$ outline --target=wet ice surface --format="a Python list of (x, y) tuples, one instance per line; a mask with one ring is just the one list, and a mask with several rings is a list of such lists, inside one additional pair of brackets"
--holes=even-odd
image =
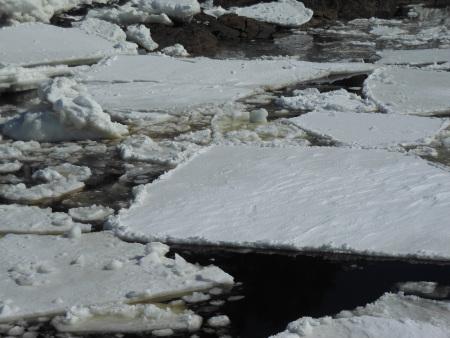
[[(343, 146), (333, 132), (316, 133), (290, 119), (307, 116), (319, 107), (379, 114), (383, 110), (371, 103), (366, 106), (356, 97), (354, 106), (341, 105), (341, 101), (325, 102), (320, 95), (344, 89), (364, 99), (363, 84), (367, 74), (309, 81), (243, 98), (235, 105), (199, 109), (180, 115), (169, 112), (134, 112), (128, 116), (120, 112), (113, 112), (113, 121), (126, 125), (132, 137), (112, 140), (76, 141), (34, 144), (16, 143), (4, 136), (0, 143), (5, 147), (0, 149), (0, 184), (23, 184), (28, 188), (43, 184), (42, 177), (51, 177), (35, 173), (68, 163), (91, 169), (92, 175), (84, 181), (82, 190), (56, 197), (40, 199), (35, 203), (39, 207), (50, 207), (41, 218), (56, 220), (58, 229), (32, 229), (37, 232), (64, 232), (75, 222), (89, 223), (94, 231), (102, 230), (106, 215), (129, 207), (133, 197), (132, 188), (152, 182), (200, 149), (211, 144), (282, 146)], [(320, 317), (330, 315), (375, 301), (386, 292), (402, 291), (426, 298), (448, 300), (448, 266), (407, 261), (374, 261), (330, 254), (331, 260), (315, 257), (274, 253), (270, 255), (250, 251), (231, 252), (216, 248), (209, 250), (189, 247), (175, 247), (173, 251), (181, 254), (190, 262), (218, 265), (242, 283), (230, 290), (211, 290), (209, 294), (186, 297), (186, 304), (174, 303), (168, 307), (192, 310), (204, 318), (204, 324), (197, 334), (202, 337), (224, 336), (261, 337), (284, 331), (288, 323), (304, 316)], [(439, 64), (425, 68), (431, 70), (445, 69), (449, 44), (447, 9), (406, 9), (407, 18), (395, 20), (358, 20), (348, 23), (332, 23), (330, 29), (311, 28), (281, 33), (273, 42), (255, 41), (244, 44), (236, 43), (225, 47), (216, 57), (257, 57), (263, 55), (295, 55), (304, 61), (342, 61), (357, 60), (376, 61), (383, 55), (386, 63), (397, 63), (399, 58), (415, 65)], [(424, 130), (414, 129), (418, 133), (411, 144), (403, 145), (396, 151), (415, 153), (434, 164), (450, 166), (450, 135), (448, 131), (436, 132), (441, 124), (436, 121), (424, 135), (431, 139), (426, 142), (417, 142)], [(27, 94), (1, 95), (0, 115), (1, 123), (38, 106), (35, 91)], [(314, 90), (318, 99), (310, 106), (280, 104), (280, 97), (296, 98), (301, 90)], [(52, 337), (58, 334), (47, 324), (41, 324), (39, 330), (44, 336)], [(439, 49), (438, 54), (426, 50), (414, 54), (416, 48)], [(4, 197), (0, 201), (8, 207), (15, 201)], [(154, 332), (155, 336), (171, 333), (163, 330)], [(24, 86), (36, 87), (35, 83), (23, 82)], [(92, 336), (111, 337), (98, 333)], [(228, 326), (225, 315), (231, 320)], [(268, 123), (264, 123), (266, 111)], [(124, 335), (131, 337), (148, 335)]]

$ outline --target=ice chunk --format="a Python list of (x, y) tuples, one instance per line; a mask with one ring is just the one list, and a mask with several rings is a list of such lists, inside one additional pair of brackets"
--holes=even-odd
[(166, 47), (161, 50), (162, 53), (168, 55), (168, 56), (179, 57), (185, 57), (189, 56), (189, 54), (182, 44), (176, 44), (175, 45)]
[(127, 127), (118, 123), (112, 122), (110, 116), (104, 112), (102, 108), (95, 100), (90, 97), (85, 88), (73, 80), (66, 78), (58, 78), (43, 86), (41, 96), (44, 101), (48, 102), (51, 106), (48, 111), (40, 112), (27, 112), (23, 113), (18, 117), (8, 121), (3, 125), (2, 132), (13, 139), (26, 140), (48, 141), (52, 142), (57, 141), (61, 141), (110, 138), (116, 138), (128, 133)]
[(368, 77), (364, 83), (364, 92), (366, 96), (372, 100), (384, 111), (390, 113), (409, 114), (429, 116), (430, 115), (444, 115), (450, 112), (450, 73), (446, 72), (432, 71), (409, 68), (396, 68), (392, 67), (379, 69), (375, 71)]
[(57, 166), (51, 166), (44, 169), (41, 169), (33, 173), (32, 178), (36, 180), (40, 180), (46, 182), (50, 182), (56, 179), (57, 180), (62, 178), (73, 179), (83, 182), (90, 178), (92, 173), (89, 167), (81, 166), (74, 165), (69, 163), (65, 163)]
[(196, 0), (169, 0), (171, 1), (163, 0), (132, 0), (132, 3), (141, 10), (151, 14), (165, 14), (171, 18), (182, 20), (188, 20), (200, 12), (200, 3)]
[(228, 316), (224, 315), (219, 315), (221, 316), (216, 316), (209, 318), (207, 322), (209, 326), (216, 328), (229, 326), (228, 325), (230, 324), (230, 320)]
[[(283, 26), (293, 27), (300, 26), (310, 21), (313, 15), (313, 10), (306, 8), (302, 2), (295, 0), (277, 0), (279, 1), (265, 3), (265, 2), (246, 7), (233, 7), (228, 11), (238, 15)], [(217, 11), (213, 14), (219, 14)]]
[(376, 62), (378, 63), (383, 64), (398, 64), (421, 65), (425, 65), (429, 64), (450, 62), (450, 49), (416, 49), (412, 50), (383, 50), (377, 54), (382, 58)]
[(150, 30), (145, 26), (143, 25), (130, 25), (132, 26), (128, 26), (126, 34), (129, 40), (130, 40), (136, 43), (140, 46), (148, 51), (152, 51), (158, 48), (158, 44), (152, 39)]
[(290, 59), (270, 60), (216, 60), (203, 58), (189, 59), (182, 59), (172, 58), (161, 55), (147, 55), (143, 56), (121, 56), (104, 65), (93, 67), (91, 71), (86, 73), (84, 80), (91, 94), (107, 111), (133, 111), (184, 112), (192, 108), (207, 105), (221, 105), (251, 95), (269, 88), (278, 88), (304, 81), (340, 74), (370, 72), (375, 66), (367, 64), (323, 64), (298, 61)]
[(126, 41), (126, 34), (118, 25), (102, 20), (94, 18), (88, 18), (84, 20), (79, 22), (75, 22), (71, 25), (80, 29), (91, 35), (96, 35), (102, 38), (115, 43), (120, 43)]
[(378, 300), (363, 307), (359, 307), (352, 311), (343, 311), (334, 318), (330, 317), (324, 317), (316, 319), (309, 317), (304, 317), (289, 324), (287, 330), (272, 337), (281, 338), (293, 338), (306, 337), (323, 338), (327, 337), (342, 338), (357, 338), (361, 337), (376, 338), (388, 338), (392, 337), (407, 338), (414, 338), (429, 337), (442, 338), (450, 336), (450, 308), (449, 303), (422, 299), (418, 297), (387, 293)]
[(19, 171), (22, 168), (23, 164), (17, 161), (13, 161), (13, 162), (0, 163), (0, 174), (4, 174), (11, 173)]
[(350, 252), (396, 256), (412, 256), (433, 259), (450, 259), (450, 230), (442, 220), (447, 216), (450, 199), (450, 173), (414, 156), (380, 150), (316, 147), (284, 147), (276, 148), (241, 146), (212, 147), (196, 156), (189, 162), (177, 168), (141, 189), (130, 209), (120, 211), (113, 224), (122, 238), (145, 241), (158, 240), (185, 243), (208, 243), (218, 245), (340, 252)]
[(105, 57), (125, 53), (136, 53), (136, 49), (124, 51), (123, 46), (119, 46), (115, 47), (116, 44), (101, 37), (96, 34), (88, 34), (86, 31), (79, 28), (63, 28), (45, 24), (37, 23), (29, 23), (8, 27), (0, 28), (0, 63), (4, 63), (28, 66), (64, 64), (70, 64), (70, 65), (94, 63)]
[(427, 144), (443, 129), (448, 126), (448, 122), (442, 119), (401, 115), (395, 114), (366, 113), (318, 111), (315, 111), (289, 120), (294, 124), (313, 133), (330, 137), (339, 142), (348, 145), (365, 147), (388, 148), (401, 145)]
[[(123, 242), (107, 232), (83, 234), (77, 239), (56, 236), (8, 235), (0, 239), (0, 307), (8, 300), (9, 311), (0, 311), (0, 323), (10, 322), (15, 320), (58, 315), (75, 306), (104, 305), (114, 303), (135, 303), (141, 301), (150, 301), (154, 299), (169, 299), (187, 293), (204, 290), (223, 284), (233, 284), (233, 278), (215, 266), (203, 267), (185, 262), (181, 264), (173, 259), (162, 257), (160, 261), (148, 260), (146, 247), (140, 244)], [(107, 270), (103, 268), (113, 260), (119, 260), (124, 264), (119, 270)], [(54, 268), (51, 273), (41, 273), (37, 271), (43, 263)]]
[(438, 283), (434, 282), (418, 281), (420, 282), (406, 282), (397, 284), (397, 288), (401, 291), (406, 293), (435, 298), (445, 298), (449, 296), (450, 292), (450, 286), (439, 285)]
[[(33, 206), (26, 206), (16, 205), (0, 205), (0, 219), (2, 220), (0, 223), (0, 233), (33, 234), (63, 234), (76, 225), (67, 214), (59, 212), (52, 212), (50, 208), (43, 209)], [(91, 230), (91, 225), (84, 225), (78, 224), (83, 232), (87, 232)]]
[(60, 331), (65, 332), (88, 333), (99, 332), (103, 333), (108, 332), (112, 332), (116, 333), (123, 332), (141, 332), (157, 330), (191, 331), (195, 331), (199, 329), (203, 319), (189, 310), (184, 310), (180, 312), (176, 312), (168, 308), (159, 307), (152, 304), (139, 304), (135, 305), (115, 304), (110, 305), (101, 305), (86, 307), (74, 307), (69, 310), (64, 317), (56, 317), (51, 323)]
[(114, 210), (108, 207), (99, 206), (94, 204), (93, 206), (85, 207), (73, 208), (69, 210), (69, 214), (75, 221), (86, 222), (102, 221), (106, 219), (106, 218), (114, 213)]

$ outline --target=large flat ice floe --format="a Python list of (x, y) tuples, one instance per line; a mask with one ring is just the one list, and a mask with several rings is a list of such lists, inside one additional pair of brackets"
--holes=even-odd
[(90, 71), (83, 75), (83, 79), (94, 98), (108, 111), (160, 111), (181, 112), (191, 108), (210, 104), (214, 105), (222, 104), (245, 97), (268, 88), (277, 88), (304, 81), (340, 74), (349, 74), (363, 72), (369, 72), (375, 69), (373, 65), (356, 63), (350, 64), (324, 64), (303, 62), (290, 59), (274, 60), (214, 60), (205, 58), (189, 59), (178, 59), (160, 55), (148, 55), (144, 56), (119, 56), (103, 65), (96, 66)]
[(32, 318), (62, 314), (74, 306), (106, 305), (112, 303), (134, 303), (140, 301), (148, 301), (164, 298), (170, 299), (189, 292), (208, 289), (220, 284), (233, 284), (233, 278), (215, 266), (202, 267), (188, 263), (178, 255), (173, 259), (164, 257), (170, 248), (160, 243), (153, 243), (147, 246), (123, 242), (107, 232), (102, 232), (68, 237), (28, 235), (7, 235), (0, 240), (0, 323), (8, 322), (23, 318)]
[(368, 77), (364, 83), (364, 91), (367, 97), (374, 101), (383, 111), (390, 113), (422, 115), (426, 116), (433, 115), (444, 115), (450, 113), (450, 73), (443, 71), (432, 71), (409, 68), (398, 68), (392, 67), (379, 69), (375, 71)]
[(384, 50), (379, 52), (378, 55), (382, 58), (376, 62), (378, 63), (383, 64), (398, 64), (421, 65), (425, 65), (437, 63), (443, 63), (450, 62), (450, 49), (418, 49), (414, 50)]
[(375, 302), (351, 311), (343, 311), (333, 318), (329, 317), (316, 318), (304, 317), (289, 324), (287, 330), (272, 337), (277, 338), (297, 338), (301, 337), (310, 338), (358, 338), (362, 337), (373, 338), (389, 338), (393, 337), (404, 338), (421, 338), (425, 337), (446, 338), (450, 336), (450, 302), (428, 300), (413, 296), (405, 296), (400, 293), (396, 294), (387, 293)]
[(289, 120), (304, 129), (319, 135), (330, 137), (338, 142), (348, 145), (364, 147), (387, 148), (395, 147), (401, 145), (428, 144), (442, 130), (449, 125), (448, 121), (437, 118), (433, 118), (392, 114), (368, 113), (315, 111)]
[(136, 53), (136, 48), (125, 48), (121, 45), (107, 40), (97, 35), (88, 33), (84, 30), (79, 28), (63, 28), (40, 23), (27, 23), (0, 29), (0, 63), (28, 66), (59, 64), (85, 64), (94, 63), (102, 58), (113, 55), (124, 53)]
[(394, 152), (342, 148), (308, 147), (265, 148), (244, 146), (210, 148), (141, 190), (130, 209), (121, 211), (112, 224), (122, 238), (145, 241), (157, 240), (175, 242), (269, 248), (356, 253), (392, 256), (413, 256), (434, 259), (450, 259), (450, 230), (444, 221), (450, 204), (450, 172), (433, 166), (423, 159)]
[(0, 205), (0, 233), (14, 233), (19, 234), (23, 233), (36, 234), (63, 234), (72, 229), (73, 227), (78, 226), (83, 232), (87, 232), (91, 230), (91, 226), (82, 224), (74, 223), (71, 217), (65, 213), (57, 212), (52, 212), (50, 208), (42, 209), (38, 207), (16, 205)]

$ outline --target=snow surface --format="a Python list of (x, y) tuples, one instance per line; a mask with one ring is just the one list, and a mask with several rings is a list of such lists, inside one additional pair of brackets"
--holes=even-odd
[[(15, 320), (62, 314), (74, 306), (104, 305), (114, 303), (126, 303), (176, 297), (181, 294), (208, 289), (221, 284), (233, 284), (233, 278), (215, 266), (203, 267), (189, 263), (177, 255), (172, 259), (164, 257), (170, 248), (160, 243), (153, 243), (147, 246), (122, 241), (107, 232), (100, 232), (71, 237), (24, 235), (7, 235), (0, 239), (0, 323), (10, 322)], [(120, 262), (115, 270), (108, 268), (114, 260)]]
[(33, 206), (24, 206), (11, 204), (13, 205), (0, 205), (0, 219), (2, 220), (0, 223), (0, 234), (8, 233), (25, 234), (63, 234), (70, 230), (73, 226), (79, 226), (83, 232), (87, 232), (91, 230), (91, 226), (74, 223), (70, 217), (67, 214), (59, 212), (52, 212), (50, 208), (43, 209)]
[(83, 79), (90, 93), (102, 106), (105, 110), (122, 112), (136, 111), (183, 112), (192, 108), (204, 105), (218, 105), (230, 102), (256, 93), (268, 88), (278, 88), (304, 81), (340, 74), (348, 74), (373, 71), (374, 65), (358, 63), (348, 64), (326, 64), (303, 62), (290, 59), (270, 60), (216, 60), (204, 58), (180, 59), (159, 55), (145, 55), (143, 56), (120, 56), (103, 65), (92, 67), (92, 70), (83, 75)]
[(42, 86), (40, 95), (42, 100), (50, 105), (47, 111), (39, 112), (24, 112), (16, 118), (10, 120), (5, 123), (2, 128), (2, 133), (14, 139), (27, 140), (46, 141), (48, 142), (93, 139), (112, 138), (117, 138), (127, 134), (128, 130), (126, 126), (112, 121), (109, 115), (105, 113), (100, 105), (89, 95), (87, 90), (72, 79), (64, 78), (57, 78)]
[(364, 82), (364, 91), (366, 96), (372, 100), (384, 111), (390, 113), (421, 115), (427, 116), (432, 115), (442, 115), (450, 113), (450, 72), (441, 71), (443, 72), (436, 71), (422, 70), (410, 68), (396, 68), (392, 67), (375, 70)]
[(117, 304), (112, 305), (105, 305), (85, 307), (80, 306), (71, 308), (64, 317), (57, 317), (51, 322), (59, 331), (66, 332), (88, 333), (99, 332), (103, 333), (108, 332), (118, 333), (125, 332), (140, 332), (169, 329), (177, 331), (197, 331), (200, 327), (202, 323), (202, 318), (189, 310), (185, 310), (177, 313), (169, 308), (164, 308), (151, 304), (139, 304), (135, 305)]
[(69, 210), (69, 214), (75, 221), (84, 222), (104, 221), (106, 218), (114, 213), (114, 210), (108, 207), (97, 205), (91, 205), (93, 206), (85, 207), (73, 208)]
[(89, 5), (95, 3), (106, 3), (110, 0), (30, 0), (0, 0), (1, 13), (3, 17), (11, 22), (19, 22), (36, 21), (49, 22), (53, 15), (59, 12), (67, 11), (80, 5)]
[(347, 145), (365, 147), (388, 148), (403, 145), (426, 144), (431, 142), (433, 137), (449, 125), (448, 121), (436, 118), (432, 118), (391, 114), (369, 113), (315, 111), (289, 120), (300, 127), (313, 133), (333, 138), (334, 140)]
[(136, 53), (136, 49), (123, 49), (123, 46), (116, 44), (101, 37), (96, 34), (88, 34), (85, 30), (78, 28), (63, 28), (40, 23), (26, 23), (0, 29), (0, 63), (28, 66), (64, 64), (74, 65), (79, 64), (94, 63), (105, 57), (123, 53)]
[(298, 147), (273, 148), (262, 147), (236, 146), (232, 147), (211, 147), (184, 164), (141, 189), (130, 209), (122, 209), (111, 224), (122, 238), (130, 240), (175, 242), (253, 247), (264, 247), (300, 250), (347, 252), (392, 256), (411, 256), (432, 259), (450, 259), (450, 230), (442, 220), (447, 216), (450, 199), (450, 173), (416, 157), (382, 150), (371, 150), (317, 147), (304, 148)]
[(281, 338), (296, 338), (300, 337), (321, 338), (358, 338), (362, 337), (373, 338), (421, 338), (425, 337), (446, 338), (450, 337), (450, 302), (427, 300), (414, 296), (405, 296), (401, 293), (397, 294), (386, 293), (378, 300), (363, 307), (359, 307), (352, 311), (343, 311), (334, 318), (330, 317), (315, 318), (304, 317), (289, 324), (287, 330), (272, 337)]
[(450, 62), (450, 49), (418, 49), (414, 50), (384, 50), (377, 53), (381, 58), (377, 63), (382, 64), (398, 64), (421, 65), (425, 65), (429, 64)]
[[(277, 0), (279, 1), (264, 3), (260, 3), (246, 7), (233, 7), (228, 11), (237, 15), (275, 24), (282, 26), (295, 27), (300, 26), (310, 21), (313, 15), (313, 10), (306, 8), (302, 2), (295, 0)], [(213, 14), (220, 14), (216, 10)]]

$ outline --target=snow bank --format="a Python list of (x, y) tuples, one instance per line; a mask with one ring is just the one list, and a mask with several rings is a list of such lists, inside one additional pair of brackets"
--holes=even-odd
[(97, 34), (88, 33), (84, 30), (79, 28), (63, 28), (45, 24), (37, 23), (29, 23), (8, 27), (0, 28), (0, 63), (28, 66), (64, 64), (76, 65), (94, 63), (105, 57), (124, 53), (128, 54), (132, 53), (136, 53), (136, 48), (128, 49), (121, 45), (107, 40), (101, 37)]
[(23, 91), (37, 88), (42, 83), (49, 80), (50, 78), (58, 76), (71, 75), (72, 71), (66, 66), (44, 66), (31, 68), (27, 68), (11, 65), (6, 66), (0, 64), (0, 93), (6, 91)]
[(140, 244), (123, 242), (107, 232), (84, 234), (77, 238), (61, 237), (56, 236), (8, 235), (0, 239), (0, 305), (0, 324), (17, 320), (62, 314), (74, 306), (104, 305), (114, 303), (132, 303), (164, 298), (170, 299), (189, 292), (207, 289), (222, 284), (233, 284), (233, 278), (215, 266), (203, 267), (189, 263), (179, 256), (172, 259), (164, 257), (170, 248), (157, 242), (146, 246)]
[(324, 317), (316, 319), (309, 317), (304, 317), (289, 324), (287, 330), (272, 337), (281, 338), (311, 337), (318, 338), (326, 337), (343, 338), (357, 338), (361, 337), (374, 338), (389, 338), (393, 337), (404, 338), (420, 338), (425, 337), (442, 338), (450, 336), (450, 303), (422, 299), (414, 296), (405, 296), (401, 294), (393, 294), (387, 293), (376, 301), (363, 307), (359, 307), (352, 311), (343, 311), (334, 318), (330, 317)]
[(368, 77), (364, 83), (364, 91), (365, 95), (376, 103), (385, 112), (392, 113), (422, 115), (426, 116), (431, 115), (444, 115), (450, 112), (450, 73), (446, 72), (432, 71), (407, 68), (383, 68), (375, 71)]
[(70, 217), (66, 213), (57, 212), (53, 213), (50, 208), (42, 209), (37, 207), (16, 205), (0, 205), (0, 218), (2, 221), (0, 224), (0, 233), (33, 234), (63, 234), (70, 230), (73, 226), (79, 226), (83, 232), (87, 232), (91, 230), (91, 226), (74, 223)]
[(65, 332), (88, 333), (99, 332), (103, 333), (108, 332), (120, 333), (125, 332), (144, 332), (148, 331), (170, 329), (176, 331), (197, 331), (200, 327), (202, 323), (202, 318), (189, 310), (179, 311), (174, 311), (169, 308), (165, 309), (152, 304), (139, 304), (135, 305), (117, 304), (105, 305), (85, 307), (74, 307), (69, 310), (64, 317), (56, 317), (51, 323), (60, 331)]
[[(300, 26), (310, 21), (313, 15), (313, 11), (305, 7), (303, 3), (296, 0), (279, 0), (275, 2), (261, 3), (246, 7), (234, 7), (229, 10), (229, 12), (234, 13), (240, 16), (248, 17), (254, 19), (275, 24), (282, 26), (295, 27)], [(216, 11), (214, 14), (218, 14)]]
[(163, 55), (147, 55), (143, 56), (120, 56), (105, 65), (97, 66), (83, 76), (89, 91), (102, 106), (109, 111), (137, 111), (182, 112), (198, 106), (224, 104), (251, 95), (268, 88), (278, 88), (300, 82), (338, 74), (347, 74), (365, 72), (369, 72), (374, 69), (374, 65), (364, 64), (324, 64), (303, 62), (290, 59), (270, 60), (216, 60), (204, 58), (182, 59), (171, 58)]
[(73, 208), (69, 210), (69, 214), (75, 221), (84, 222), (89, 222), (104, 221), (108, 217), (114, 213), (114, 210), (108, 207), (104, 207), (99, 205), (91, 205), (93, 206), (85, 207)]
[(300, 127), (316, 134), (330, 137), (339, 142), (348, 145), (365, 147), (388, 148), (403, 145), (428, 144), (444, 128), (448, 126), (448, 122), (441, 119), (391, 114), (367, 113), (315, 111), (289, 120)]
[(243, 146), (228, 147), (212, 147), (142, 189), (130, 209), (120, 211), (113, 224), (119, 235), (125, 239), (147, 241), (156, 240), (187, 243), (208, 243), (216, 245), (281, 248), (286, 249), (361, 253), (403, 257), (450, 258), (450, 229), (442, 221), (448, 213), (450, 183), (448, 171), (432, 166), (422, 159), (398, 153), (379, 150), (363, 150), (343, 148), (309, 147), (266, 148)]
[(110, 0), (60, 0), (56, 1), (52, 0), (0, 0), (1, 13), (3, 17), (11, 22), (19, 22), (36, 21), (49, 22), (53, 15), (59, 12), (64, 12), (81, 5), (87, 5), (95, 3), (106, 3)]
[(41, 99), (51, 105), (48, 111), (40, 112), (27, 112), (23, 113), (18, 117), (8, 121), (3, 125), (2, 132), (6, 135), (14, 139), (23, 140), (33, 140), (50, 142), (91, 139), (114, 138), (120, 137), (128, 133), (127, 127), (118, 123), (112, 122), (110, 116), (104, 112), (101, 106), (93, 99), (89, 95), (86, 89), (73, 80), (66, 78), (58, 78), (41, 87)]
[(128, 138), (118, 146), (121, 158), (126, 161), (133, 160), (149, 162), (151, 163), (164, 165), (175, 166), (193, 155), (199, 148), (198, 146), (189, 142), (184, 142), (164, 141), (157, 143), (147, 136), (143, 135), (136, 135)]
[(443, 63), (450, 62), (450, 49), (418, 49), (414, 50), (383, 50), (377, 53), (381, 58), (376, 62), (382, 64), (398, 64), (421, 65), (425, 65), (439, 63)]

